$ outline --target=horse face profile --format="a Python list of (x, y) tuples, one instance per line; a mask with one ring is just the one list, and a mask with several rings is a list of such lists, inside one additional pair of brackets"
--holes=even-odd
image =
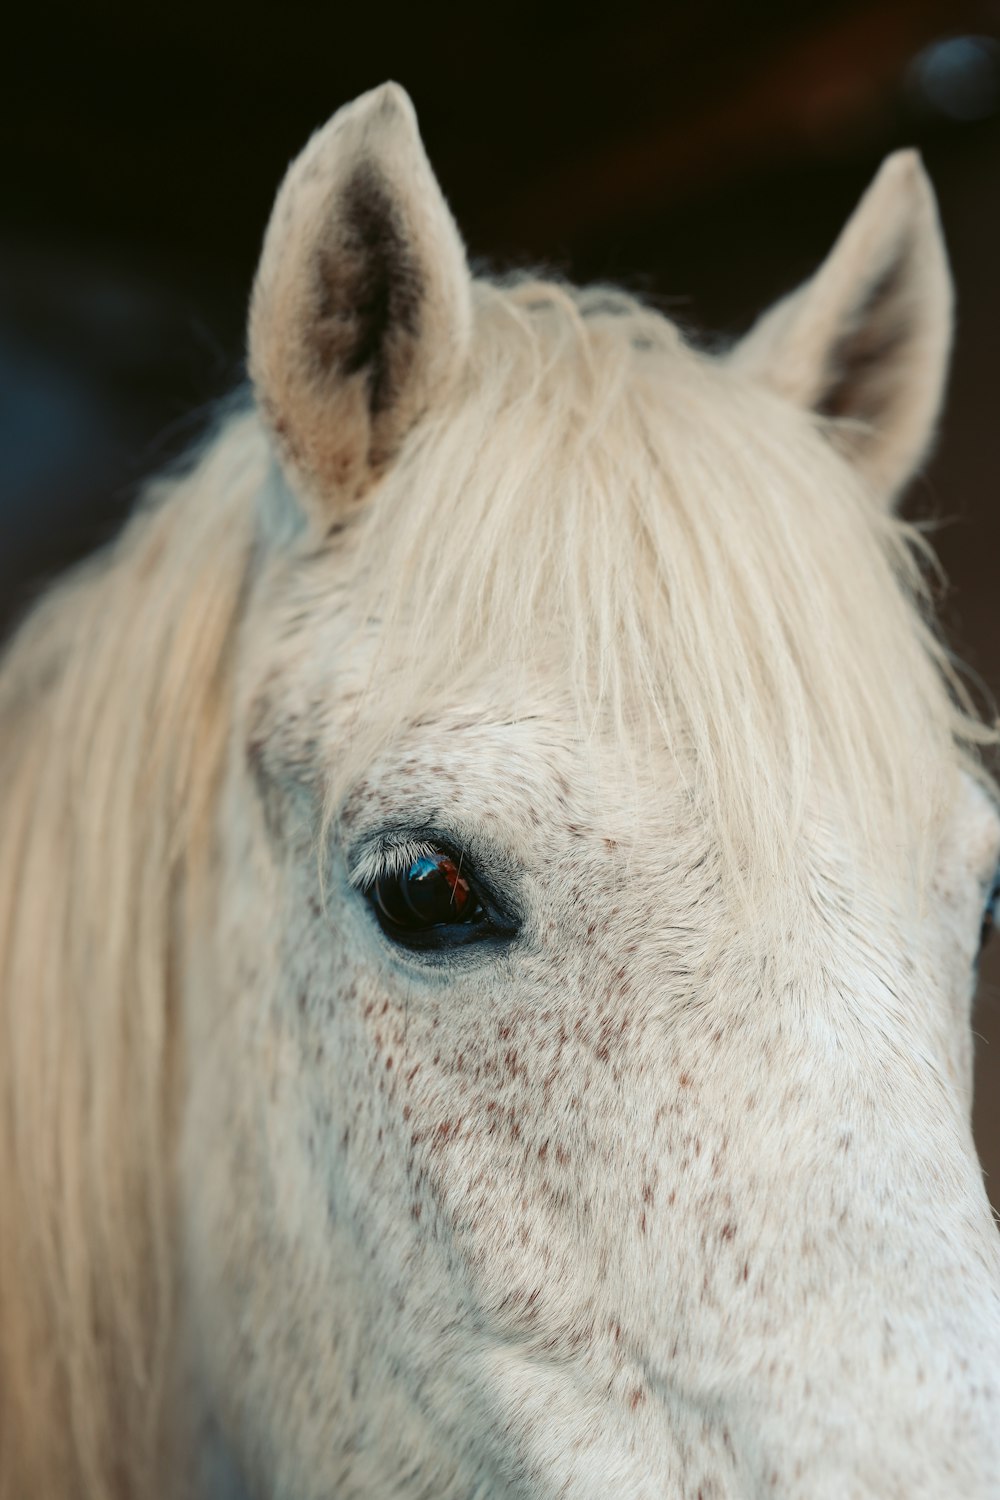
[[(108, 557), (50, 597), (13, 647), (0, 686), (23, 726), (6, 758), (5, 887), (12, 1141), (2, 1160), (20, 1223), (0, 1236), (14, 1298), (4, 1301), (3, 1434), (35, 1410), (0, 1478), (48, 1475), (46, 1494), (129, 1495), (154, 1465), (160, 1493), (219, 1496), (724, 1500), (1000, 1496), (1000, 1255), (970, 1130), (973, 975), (1000, 857), (1000, 821), (975, 745), (985, 739), (922, 609), (921, 540), (892, 509), (934, 435), (950, 344), (951, 288), (931, 190), (912, 152), (889, 159), (819, 272), (723, 354), (701, 353), (666, 319), (618, 290), (473, 278), (402, 90), (388, 84), (341, 110), (291, 165), (268, 228), (249, 315), (252, 404), (228, 419), (191, 471), (163, 484)], [(67, 937), (58, 958), (37, 955), (57, 921)], [(42, 1333), (57, 1356), (41, 1375), (31, 1356)]]

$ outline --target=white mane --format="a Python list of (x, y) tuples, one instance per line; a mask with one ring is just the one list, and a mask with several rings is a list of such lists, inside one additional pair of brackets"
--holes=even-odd
[(50, 593), (27, 620), (0, 668), (0, 1094), (4, 1110), (0, 1155), (0, 1496), (146, 1493), (156, 1457), (170, 1316), (171, 1060), (176, 1044), (172, 1004), (183, 901), (192, 898), (196, 859), (212, 808), (212, 792), (229, 725), (228, 652), (239, 611), (254, 529), (254, 500), (266, 471), (266, 449), (251, 421), (239, 417), (187, 477), (159, 484), (115, 546)]

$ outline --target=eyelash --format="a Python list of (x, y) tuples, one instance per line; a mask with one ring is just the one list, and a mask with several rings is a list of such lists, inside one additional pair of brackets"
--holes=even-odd
[(378, 881), (388, 879), (399, 874), (420, 858), (432, 856), (439, 851), (441, 846), (428, 840), (409, 837), (401, 837), (397, 839), (385, 838), (362, 852), (350, 875), (350, 883), (363, 893), (371, 890)]

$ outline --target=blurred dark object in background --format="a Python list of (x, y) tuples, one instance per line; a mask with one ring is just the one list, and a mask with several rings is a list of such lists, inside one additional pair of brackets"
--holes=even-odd
[[(291, 4), (269, 14), (223, 2), (128, 8), (98, 2), (83, 8), (22, 12), (20, 26), (36, 31), (5, 59), (0, 219), (0, 626), (21, 611), (52, 573), (114, 532), (143, 478), (191, 443), (218, 399), (242, 378), (242, 319), (261, 235), (285, 164), (337, 105), (390, 76), (412, 93), (429, 153), (474, 257), (495, 265), (548, 263), (580, 279), (618, 279), (654, 298), (685, 325), (734, 333), (817, 264), (884, 155), (899, 144), (920, 146), (938, 192), (959, 295), (956, 364), (942, 441), (929, 473), (908, 502), (915, 516), (949, 521), (936, 540), (955, 589), (942, 603), (954, 641), (994, 693), (1000, 692), (1000, 632), (996, 561), (1000, 547), (1000, 0), (812, 0), (709, 0), (627, 4), (590, 17), (578, 7), (350, 7)], [(1000, 1196), (1000, 953), (989, 958), (979, 1000), (978, 1137), (996, 1203)]]

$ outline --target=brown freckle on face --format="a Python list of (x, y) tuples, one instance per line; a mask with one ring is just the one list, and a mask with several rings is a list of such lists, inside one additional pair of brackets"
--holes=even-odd
[(744, 1282), (748, 1281), (749, 1273), (749, 1262), (744, 1262), (742, 1269), (742, 1279)]
[(643, 1210), (640, 1215), (639, 1222), (640, 1232), (645, 1235), (647, 1228), (646, 1212)]
[(641, 1388), (636, 1387), (630, 1392), (629, 1403), (630, 1409), (634, 1411), (645, 1398), (644, 1393)]
[(385, 1067), (387, 1071), (392, 1069), (393, 1065), (393, 1059), (391, 1055), (386, 1058)]
[(556, 1160), (559, 1165), (566, 1165), (570, 1159), (570, 1152), (560, 1145), (557, 1145), (555, 1152)]
[(691, 1086), (693, 1081), (690, 1075), (686, 1072), (682, 1072), (679, 1077), (678, 1083), (681, 1088), (687, 1088)]
[(732, 1241), (735, 1236), (736, 1230), (736, 1225), (731, 1222), (727, 1222), (722, 1228), (720, 1237), (726, 1241)]
[(403, 1106), (402, 1113), (404, 1121), (408, 1121), (412, 1114), (412, 1107), (408, 1104)]
[(435, 1131), (435, 1147), (439, 1146), (443, 1144), (455, 1134), (457, 1134), (461, 1121), (452, 1122), (446, 1119), (438, 1124)]
[(422, 1209), (422, 1205), (418, 1202), (414, 1202), (411, 1206), (411, 1217), (416, 1221), (420, 1219)]
[(654, 1196), (652, 1186), (648, 1183), (643, 1186), (642, 1196), (643, 1202), (647, 1204), (652, 1204)]

